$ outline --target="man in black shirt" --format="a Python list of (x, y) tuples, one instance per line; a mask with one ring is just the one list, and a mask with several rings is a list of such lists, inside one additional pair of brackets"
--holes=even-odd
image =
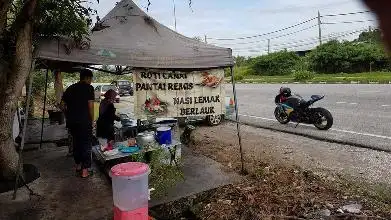
[(92, 174), (91, 167), (92, 129), (94, 114), (94, 89), (91, 85), (93, 75), (90, 70), (85, 69), (80, 72), (80, 80), (79, 82), (68, 87), (63, 95), (64, 108), (66, 113), (67, 126), (72, 136), (74, 150), (73, 154), (76, 165), (76, 172), (84, 178), (89, 176)]

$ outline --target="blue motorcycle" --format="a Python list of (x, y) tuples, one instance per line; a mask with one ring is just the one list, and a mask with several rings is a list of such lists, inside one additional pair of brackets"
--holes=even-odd
[(310, 100), (304, 100), (301, 96), (296, 94), (287, 98), (283, 103), (275, 102), (277, 106), (274, 111), (275, 119), (282, 124), (286, 124), (290, 122), (294, 122), (298, 124), (302, 123), (307, 124), (312, 124), (320, 130), (327, 130), (331, 128), (333, 124), (333, 118), (331, 113), (326, 109), (318, 107), (312, 109), (311, 106), (316, 102), (322, 100), (325, 96), (315, 95), (311, 96)]

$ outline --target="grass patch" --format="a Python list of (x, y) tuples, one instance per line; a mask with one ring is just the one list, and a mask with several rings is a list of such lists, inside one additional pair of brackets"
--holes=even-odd
[(367, 72), (365, 73), (361, 73), (349, 74), (345, 73), (335, 74), (314, 74), (314, 78), (306, 80), (305, 79), (301, 80), (295, 80), (295, 77), (293, 75), (277, 76), (263, 76), (253, 75), (245, 76), (243, 80), (240, 80), (240, 82), (249, 83), (283, 83), (281, 82), (289, 83), (298, 82), (302, 83), (309, 82), (318, 83), (322, 82), (331, 83), (352, 83), (350, 82), (364, 83), (362, 84), (373, 82), (385, 83), (388, 84), (391, 80), (391, 72), (373, 72), (371, 73)]

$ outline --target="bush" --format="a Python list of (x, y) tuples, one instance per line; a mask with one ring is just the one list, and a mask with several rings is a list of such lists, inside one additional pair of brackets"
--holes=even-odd
[(225, 68), (224, 71), (224, 76), (226, 77), (230, 77), (231, 75), (231, 73), (230, 68)]
[(348, 73), (376, 71), (384, 69), (389, 69), (389, 62), (385, 52), (381, 45), (373, 43), (355, 42), (339, 42), (335, 40), (324, 44), (318, 47), (308, 55), (309, 66), (311, 70), (322, 73), (335, 73), (344, 72)]
[(235, 82), (236, 81), (240, 81), (244, 79), (244, 76), (242, 75), (234, 75)]
[(257, 57), (252, 60), (252, 65), (251, 67), (253, 71), (259, 75), (286, 75), (291, 74), (297, 64), (300, 60), (300, 58), (295, 52), (281, 51), (266, 55)]
[(293, 76), (295, 81), (296, 80), (301, 81), (305, 80), (309, 80), (314, 78), (314, 73), (310, 71), (306, 70), (301, 70), (303, 71), (294, 71)]
[[(248, 66), (234, 66), (233, 70), (234, 74), (235, 81), (239, 81), (243, 80), (245, 76), (253, 75), (255, 74), (253, 70)], [(225, 72), (225, 77), (231, 77), (231, 73), (229, 68), (227, 68), (223, 71)]]
[(234, 75), (240, 75), (245, 76), (254, 75), (255, 73), (251, 67), (247, 66), (235, 66), (233, 70), (234, 71)]
[(294, 71), (305, 71), (309, 70), (309, 68), (308, 57), (300, 57), (294, 68)]

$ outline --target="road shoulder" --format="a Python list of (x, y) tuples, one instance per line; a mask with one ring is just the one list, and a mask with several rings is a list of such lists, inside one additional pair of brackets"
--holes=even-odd
[[(317, 171), (327, 172), (332, 174), (347, 175), (355, 178), (358, 180), (364, 180), (369, 183), (383, 183), (391, 186), (391, 178), (388, 174), (391, 169), (391, 154), (384, 152), (344, 145), (319, 141), (304, 137), (242, 125), (241, 125), (243, 149), (248, 159), (270, 162), (287, 165), (295, 165), (307, 169), (311, 169)], [(198, 139), (205, 139), (215, 143), (224, 147), (239, 154), (239, 150), (236, 132), (236, 126), (232, 123), (228, 122), (218, 127), (202, 127), (202, 129), (197, 129), (197, 134), (195, 135)], [(229, 159), (222, 156), (223, 164), (231, 167)], [(220, 155), (215, 155), (216, 158)]]
[[(292, 136), (241, 125), (243, 137), (243, 148), (246, 168), (248, 175), (244, 176), (242, 182), (221, 187), (170, 203), (158, 207), (154, 210), (161, 214), (170, 214), (165, 210), (171, 210), (175, 215), (167, 215), (165, 219), (178, 219), (191, 216), (201, 219), (390, 219), (391, 211), (389, 188), (389, 184), (382, 188), (375, 188), (371, 190), (364, 188), (363, 184), (355, 185), (352, 180), (343, 178), (345, 173), (351, 173), (362, 179), (358, 174), (363, 171), (354, 171), (355, 164), (351, 164), (342, 157), (332, 158), (333, 153), (342, 149), (342, 156), (354, 159), (359, 154), (367, 154), (363, 151), (358, 152), (345, 146), (334, 146), (298, 136)], [(223, 169), (241, 171), (240, 157), (235, 125), (231, 123), (226, 123), (215, 127), (198, 127), (193, 136), (194, 141), (189, 146), (193, 152), (209, 157), (223, 164)], [(362, 161), (362, 166), (355, 165), (359, 168), (378, 166), (368, 161)], [(368, 183), (370, 179), (369, 177), (363, 180)], [(356, 209), (348, 209), (352, 206)], [(382, 179), (378, 181), (388, 181)]]

